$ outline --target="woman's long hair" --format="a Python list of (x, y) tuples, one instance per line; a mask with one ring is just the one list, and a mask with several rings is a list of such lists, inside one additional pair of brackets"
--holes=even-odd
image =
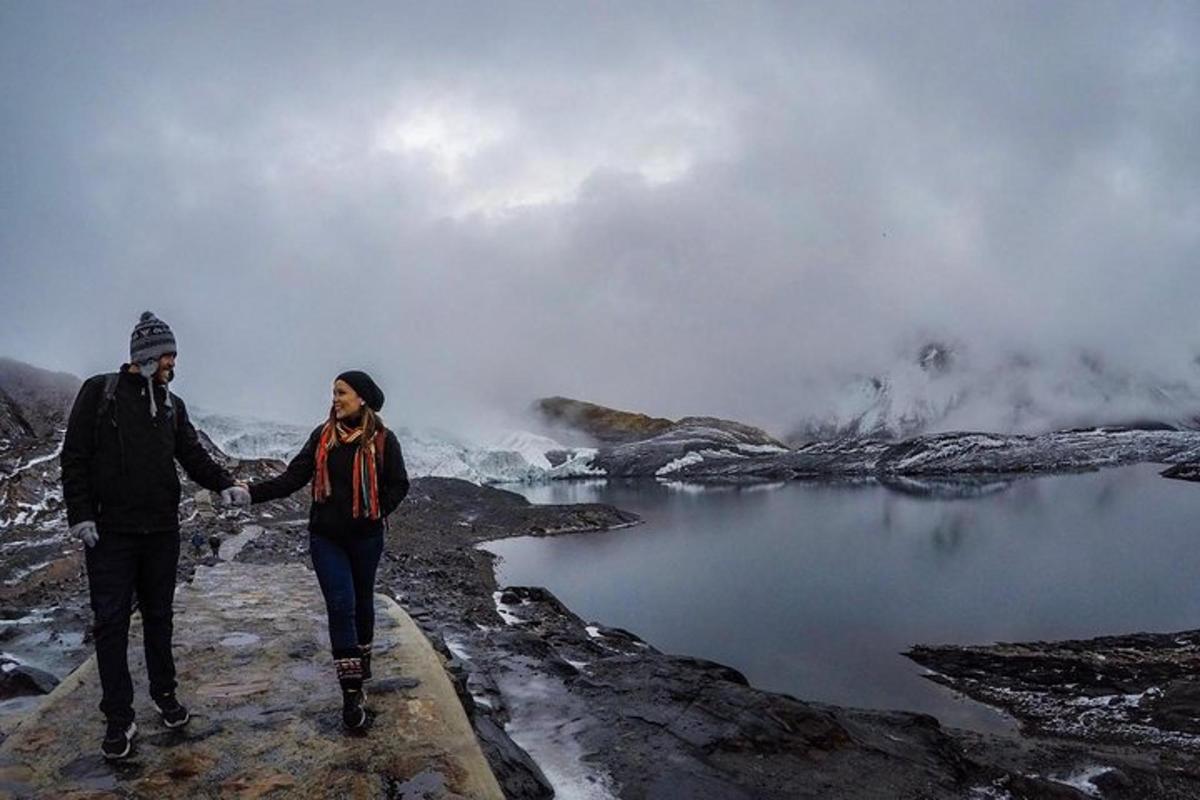
[[(387, 430), (381, 417), (365, 403), (362, 408), (358, 427), (362, 430), (362, 437), (357, 441), (362, 442), (371, 442), (379, 430)], [(335, 427), (338, 423), (335, 409), (331, 406), (329, 420)], [(340, 445), (339, 438), (334, 436), (330, 447), (336, 447)]]
[[(372, 409), (364, 405), (357, 429), (350, 429), (355, 447), (351, 471), (352, 487), (352, 514), (355, 519), (364, 516), (373, 519), (380, 519), (379, 474), (383, 462), (384, 434), (383, 422)], [(342, 426), (337, 422), (335, 410), (331, 407), (330, 417), (322, 429), (316, 452), (312, 488), (314, 502), (326, 502), (332, 493), (328, 464), (328, 453), (341, 444)]]

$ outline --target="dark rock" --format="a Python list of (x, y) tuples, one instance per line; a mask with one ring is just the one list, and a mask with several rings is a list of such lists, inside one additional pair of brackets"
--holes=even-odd
[(601, 448), (591, 462), (593, 467), (603, 469), (608, 477), (637, 477), (654, 476), (665, 468), (672, 471), (663, 474), (673, 479), (677, 470), (683, 475), (683, 469), (671, 470), (675, 463), (686, 457), (692, 459), (700, 458), (707, 465), (702, 471), (715, 470), (728, 463), (755, 460), (765, 448), (774, 448), (778, 454), (786, 451), (785, 447), (760, 429), (734, 422), (706, 417), (687, 417), (649, 438)]
[(1135, 784), (1134, 780), (1122, 770), (1115, 768), (1110, 768), (1089, 781), (1106, 797), (1112, 796), (1117, 797), (1125, 796), (1125, 793), (1134, 788)]
[(1148, 721), (1156, 727), (1166, 730), (1184, 732), (1200, 736), (1200, 675), (1188, 675), (1168, 682), (1160, 692), (1151, 693), (1141, 702), (1140, 707), (1148, 716)]
[(653, 418), (643, 414), (617, 410), (582, 401), (561, 397), (551, 397), (538, 400), (533, 408), (553, 427), (580, 432), (597, 442), (610, 443), (624, 443), (648, 438), (664, 431), (673, 424), (671, 420), (660, 418)]
[(1167, 478), (1189, 481), (1200, 481), (1200, 462), (1187, 462), (1174, 465), (1162, 471), (1160, 475)]
[(66, 419), (82, 381), (74, 375), (46, 370), (8, 358), (0, 357), (0, 437), (6, 436), (6, 406), (20, 420), (17, 424), (29, 435), (39, 438), (52, 437), (65, 426)]
[(6, 659), (0, 659), (4, 662), (0, 670), (0, 700), (19, 696), (48, 694), (59, 683), (59, 679), (47, 672), (25, 664), (15, 663)]
[(934, 671), (928, 678), (1014, 714), (1027, 730), (1108, 743), (1156, 743), (1173, 746), (1197, 747), (1200, 739), (1190, 744), (1180, 736), (1200, 735), (1200, 636), (1200, 630), (1168, 634), (1132, 634), (1091, 639), (980, 646), (914, 647), (904, 655)]
[(573, 451), (565, 450), (550, 450), (545, 453), (545, 457), (552, 467), (558, 466), (566, 462), (574, 455)]

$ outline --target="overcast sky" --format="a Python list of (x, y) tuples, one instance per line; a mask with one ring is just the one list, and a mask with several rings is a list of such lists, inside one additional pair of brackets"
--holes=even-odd
[(1015, 351), (1052, 359), (1085, 347), (1124, 369), (1198, 384), (1200, 257), (1200, 4), (1065, 2), (735, 3), (395, 3), (0, 3), (0, 353), (83, 376), (111, 369), (128, 357), (128, 333), (144, 308), (171, 324), (180, 345), (177, 391), (194, 405), (306, 422), (324, 416), (330, 379), (344, 368), (367, 368), (387, 391), (389, 421), (455, 423), (559, 393), (656, 414), (716, 413), (781, 429), (822, 402), (813, 386), (829, 377), (881, 370), (929, 336), (950, 340), (977, 362)]

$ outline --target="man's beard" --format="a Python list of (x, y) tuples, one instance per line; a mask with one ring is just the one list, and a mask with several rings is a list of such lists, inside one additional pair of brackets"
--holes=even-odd
[(167, 370), (159, 370), (156, 376), (160, 383), (166, 384), (172, 381), (174, 377), (174, 369), (169, 369)]

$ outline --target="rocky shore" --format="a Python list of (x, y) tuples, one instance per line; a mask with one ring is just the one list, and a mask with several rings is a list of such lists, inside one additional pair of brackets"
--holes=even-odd
[[(1175, 739), (1081, 739), (1071, 731), (1032, 726), (1022, 738), (1008, 738), (948, 729), (927, 715), (836, 708), (756, 689), (731, 667), (659, 651), (631, 632), (580, 619), (543, 588), (497, 586), (491, 555), (478, 544), (507, 536), (588, 535), (638, 522), (633, 516), (608, 506), (533, 506), (516, 494), (451, 479), (416, 479), (410, 497), (391, 518), (378, 589), (396, 599), (449, 661), (448, 668), (487, 761), (507, 797), (737, 798), (1190, 797), (1200, 796), (1200, 768), (1192, 748)], [(305, 563), (308, 551), (301, 498), (247, 516), (202, 512), (185, 528), (185, 538), (201, 533), (205, 549), (186, 557), (179, 576), (186, 584), (198, 565), (220, 563), (223, 556), (243, 565)], [(86, 618), (77, 602), (86, 591), (79, 575), (31, 590), (39, 603), (77, 609), (56, 617), (58, 634), (79, 631)], [(998, 700), (961, 685), (960, 690), (1001, 706)], [(1063, 678), (1061, 690), (1070, 698), (1072, 681)], [(1161, 643), (1152, 642), (1143, 654), (1148, 660)], [(216, 537), (218, 556), (208, 547), (208, 537)], [(80, 725), (88, 725), (90, 709), (80, 713)], [(1061, 713), (1074, 713), (1068, 701)]]
[[(915, 648), (910, 655), (948, 688), (1010, 711), (1024, 726), (1019, 738), (948, 729), (927, 715), (838, 708), (755, 689), (732, 667), (659, 651), (633, 633), (579, 618), (544, 588), (497, 585), (492, 555), (479, 545), (512, 536), (593, 535), (639, 523), (635, 516), (605, 505), (534, 506), (516, 494), (455, 479), (416, 478), (409, 497), (391, 517), (377, 589), (398, 603), (448, 661), (448, 671), (490, 769), (509, 798), (922, 798), (1199, 797), (1200, 766), (1191, 728), (1200, 706), (1189, 680), (1191, 635), (1119, 637), (1111, 642), (983, 648)], [(1183, 431), (1089, 430), (1029, 437), (958, 434), (921, 437), (904, 442), (854, 441), (818, 443), (790, 451), (757, 429), (707, 417), (650, 420), (623, 427), (652, 430), (644, 440), (624, 432), (596, 450), (595, 470), (672, 481), (830, 479), (880, 482), (897, 491), (941, 497), (973, 496), (1002, 490), (1027, 473), (1087, 469), (1142, 460), (1182, 463), (1175, 477), (1192, 477), (1199, 433)], [(65, 538), (58, 496), (55, 420), (30, 425), (28, 406), (6, 401), (3, 495), (0, 499), (0, 650), (7, 654), (0, 675), (0, 739), (53, 683), (87, 658), (89, 611), (78, 543)], [(308, 563), (304, 493), (243, 512), (214, 510), (210, 496), (187, 483), (181, 514), (185, 546), (178, 577), (182, 586), (195, 581), (197, 568), (222, 564), (282, 566)], [(277, 460), (226, 461), (240, 477), (255, 481), (283, 468)], [(1086, 663), (1122, 663), (1126, 671), (1103, 671), (1084, 681)], [(87, 727), (95, 714), (83, 708), (78, 723)]]

